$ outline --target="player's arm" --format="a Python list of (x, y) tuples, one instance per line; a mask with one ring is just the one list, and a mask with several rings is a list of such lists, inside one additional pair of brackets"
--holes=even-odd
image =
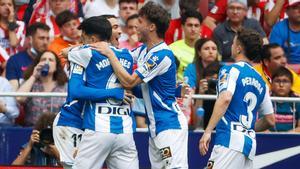
[(111, 98), (113, 98), (119, 100), (123, 100), (124, 98), (124, 89), (120, 88), (106, 89), (99, 89), (85, 86), (85, 83), (83, 79), (84, 70), (81, 66), (77, 65), (75, 65), (71, 67), (71, 73), (69, 83), (69, 93), (73, 100), (74, 99), (87, 100), (96, 101), (100, 101), (104, 99)]
[(91, 44), (91, 47), (96, 50), (103, 54), (103, 55), (107, 56), (109, 60), (111, 65), (113, 68), (114, 72), (118, 78), (118, 79), (122, 85), (125, 89), (131, 89), (135, 86), (143, 82), (141, 78), (139, 77), (137, 73), (134, 72), (132, 75), (128, 73), (126, 69), (122, 66), (115, 54), (109, 47), (107, 43), (103, 42), (101, 43), (95, 44)]
[(207, 127), (199, 143), (199, 149), (201, 154), (204, 155), (208, 152), (209, 145), (211, 138), (211, 133), (225, 113), (232, 99), (232, 96), (235, 91), (236, 87), (236, 82), (239, 76), (240, 72), (234, 67), (229, 68), (225, 67), (220, 70), (218, 82), (218, 91), (219, 95), (215, 103), (212, 115), (210, 119)]
[(229, 91), (223, 91), (219, 96), (215, 103), (212, 115), (210, 119), (207, 127), (199, 143), (200, 154), (205, 155), (208, 151), (211, 135), (212, 132), (218, 123), (225, 113), (231, 101), (232, 97), (232, 93)]
[(275, 124), (275, 120), (274, 111), (272, 105), (271, 98), (270, 100), (269, 90), (267, 86), (265, 94), (264, 99), (259, 108), (258, 112), (264, 116), (256, 122), (255, 125), (255, 131), (260, 132), (260, 131), (264, 131), (274, 126)]

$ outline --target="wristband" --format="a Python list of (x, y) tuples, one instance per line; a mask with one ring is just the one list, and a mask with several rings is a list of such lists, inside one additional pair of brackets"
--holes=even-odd
[(20, 26), (15, 22), (9, 22), (8, 25), (8, 30), (13, 31)]

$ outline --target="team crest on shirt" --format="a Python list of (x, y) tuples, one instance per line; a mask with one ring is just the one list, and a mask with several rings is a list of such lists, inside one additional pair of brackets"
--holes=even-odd
[(80, 74), (80, 76), (83, 72), (83, 68), (79, 65), (75, 65), (73, 70), (72, 73), (76, 74)]

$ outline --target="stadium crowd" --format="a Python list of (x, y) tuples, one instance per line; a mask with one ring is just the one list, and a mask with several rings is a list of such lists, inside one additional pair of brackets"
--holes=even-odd
[[(80, 44), (84, 41), (81, 37), (82, 31), (77, 29), (82, 21), (94, 16), (106, 15), (112, 26), (111, 44), (116, 47), (132, 50), (142, 45), (138, 38), (139, 10), (147, 1), (153, 1), (161, 5), (170, 15), (171, 19), (169, 27), (164, 36), (164, 40), (169, 46), (176, 58), (177, 70), (177, 82), (189, 85), (184, 97), (176, 99), (187, 119), (190, 129), (205, 129), (211, 116), (215, 101), (201, 100), (194, 100), (190, 97), (194, 94), (216, 94), (216, 88), (218, 81), (218, 73), (223, 65), (230, 65), (233, 61), (231, 48), (237, 31), (242, 27), (252, 29), (259, 33), (264, 41), (261, 58), (256, 60), (255, 68), (269, 87), (271, 96), (290, 97), (300, 97), (300, 0), (207, 0), (206, 2), (198, 0), (29, 0), (25, 1), (17, 0), (0, 0), (0, 92), (68, 92), (68, 62), (62, 53), (63, 49)], [(49, 118), (45, 114), (50, 113), (57, 114), (65, 101), (65, 98), (11, 97), (1, 97), (0, 102), (0, 126), (18, 126), (35, 127), (29, 140), (22, 151), (32, 148), (33, 142), (38, 142), (34, 135), (43, 130), (35, 126), (53, 126), (39, 123), (48, 121), (40, 120), (44, 117)], [(265, 132), (300, 132), (300, 103), (272, 101), (275, 112), (276, 126)], [(137, 127), (147, 127), (147, 122), (143, 100), (135, 99), (133, 107), (137, 122)], [(13, 164), (19, 165), (26, 163), (26, 159), (17, 158)], [(39, 161), (37, 165), (46, 165), (46, 162)], [(51, 161), (50, 165), (59, 165)], [(55, 160), (55, 156), (50, 158)]]

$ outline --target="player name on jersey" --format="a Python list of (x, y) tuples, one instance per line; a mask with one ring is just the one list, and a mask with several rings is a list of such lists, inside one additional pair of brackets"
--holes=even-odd
[[(96, 64), (96, 65), (98, 69), (99, 70), (100, 70), (106, 67), (110, 66), (110, 62), (109, 59), (105, 59), (101, 61)], [(127, 59), (120, 58), (119, 60), (122, 66), (129, 69), (131, 65), (130, 61), (126, 60)]]
[(246, 77), (242, 79), (242, 82), (243, 86), (250, 85), (254, 86), (260, 93), (261, 94), (262, 94), (263, 88), (261, 84), (260, 85), (259, 81), (254, 78), (250, 77)]

